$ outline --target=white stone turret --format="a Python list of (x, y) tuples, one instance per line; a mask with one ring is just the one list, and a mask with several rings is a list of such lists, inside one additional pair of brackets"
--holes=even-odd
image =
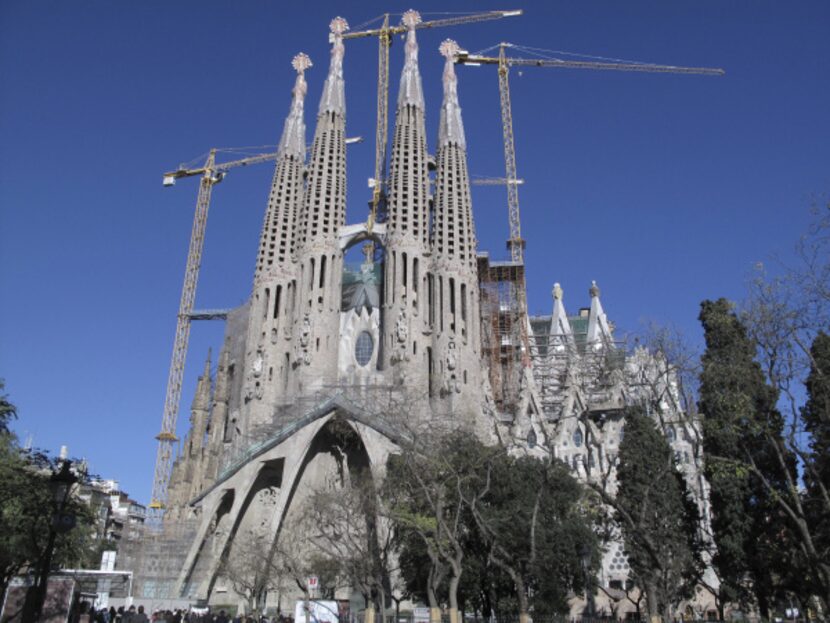
[(427, 362), (431, 349), (426, 315), (427, 259), (429, 252), (429, 185), (423, 90), (418, 64), (418, 49), (415, 27), (420, 21), (419, 13), (410, 10), (405, 13), (402, 20), (407, 29), (404, 66), (401, 77), (394, 136), (392, 141), (388, 196), (387, 244), (385, 262), (384, 295), (382, 319), (383, 338), (381, 368), (394, 370), (395, 382), (408, 385), (414, 395), (428, 396)]
[(464, 130), (458, 98), (454, 59), (459, 47), (453, 40), (445, 40), (439, 48), (446, 60), (443, 73), (443, 100), (440, 119), (436, 166), (434, 224), (432, 235), (432, 257), (430, 277), (434, 293), (427, 314), (433, 330), (433, 352), (438, 359), (433, 364), (433, 393), (447, 400), (447, 409), (458, 415), (466, 415), (472, 419), (480, 405), (481, 382), (479, 358), (480, 339), (478, 326), (479, 302), (475, 252), (476, 247), (468, 173)]
[(592, 345), (596, 349), (602, 348), (611, 340), (612, 332), (600, 300), (600, 290), (595, 281), (593, 281), (589, 291), (591, 302), (586, 340), (587, 344)]
[(553, 302), (553, 306), (549, 331), (551, 348), (558, 353), (563, 352), (572, 347), (573, 341), (573, 334), (563, 301), (564, 293), (559, 283), (554, 284), (552, 292)]
[(337, 377), (337, 361), (342, 253), (339, 246), (338, 233), (345, 223), (346, 192), (345, 105), (343, 70), (344, 46), (342, 36), (348, 28), (346, 21), (338, 16), (330, 24), (333, 40), (329, 70), (320, 103), (310, 161), (308, 165), (304, 203), (300, 214), (296, 258), (299, 265), (293, 333), (293, 348), (290, 358), (293, 372), (285, 382), (293, 384), (292, 391), (305, 393), (335, 382)]

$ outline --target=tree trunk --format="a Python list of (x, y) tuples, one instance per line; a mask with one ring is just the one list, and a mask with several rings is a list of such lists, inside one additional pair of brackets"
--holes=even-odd
[(519, 608), (519, 623), (527, 623), (528, 619), (528, 613), (529, 607), (528, 600), (523, 580), (519, 574), (514, 574), (513, 580), (517, 595), (517, 599)]
[(427, 589), (427, 597), (428, 605), (431, 609), (438, 608), (438, 603), (437, 598), (435, 593), (435, 589), (431, 582), (428, 582)]
[(453, 572), (450, 578), (448, 585), (449, 611), (448, 609), (449, 619), (449, 623), (458, 623), (458, 600), (457, 598), (458, 588), (460, 581), (460, 566), (453, 565)]
[(647, 607), (650, 623), (661, 623), (662, 619), (660, 612), (659, 603), (657, 595), (657, 589), (652, 582), (645, 586)]

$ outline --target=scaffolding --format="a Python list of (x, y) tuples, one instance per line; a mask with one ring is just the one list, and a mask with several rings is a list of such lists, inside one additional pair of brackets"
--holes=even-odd
[(613, 340), (603, 337), (601, 341), (588, 344), (583, 329), (587, 328), (587, 322), (580, 323), (581, 317), (569, 317), (570, 322), (575, 329), (574, 333), (566, 335), (550, 333), (551, 316), (536, 316), (530, 318), (531, 331), (528, 337), (530, 359), (539, 394), (540, 406), (547, 419), (556, 420), (564, 417), (568, 400), (578, 393), (589, 408), (605, 409), (618, 407), (618, 397), (624, 384), (628, 349), (625, 341)]
[(490, 262), (488, 254), (479, 254), (477, 258), (480, 295), (482, 350), (482, 357), (488, 368), (488, 373), (496, 407), (501, 415), (512, 418), (516, 413), (519, 403), (524, 369), (530, 365), (527, 324), (525, 282), (525, 270), (523, 262)]

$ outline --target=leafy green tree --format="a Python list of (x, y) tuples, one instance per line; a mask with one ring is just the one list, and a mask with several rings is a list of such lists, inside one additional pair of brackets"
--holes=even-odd
[(470, 510), (488, 552), (489, 561), (512, 581), (520, 619), (531, 611), (538, 614), (567, 613), (569, 595), (583, 591), (585, 578), (594, 574), (583, 569), (582, 558), (585, 550), (592, 552), (592, 561), (599, 561), (597, 540), (591, 529), (591, 522), (582, 511), (583, 490), (561, 462), (522, 456), (517, 457), (502, 451), (492, 457), (483, 475), (487, 483), (475, 497), (469, 500)]
[(4, 379), (0, 378), (0, 435), (9, 434), (9, 423), (12, 419), (16, 419), (17, 415), (16, 407), (9, 400), (7, 395), (3, 393), (5, 387), (5, 383)]
[[(48, 478), (56, 468), (56, 462), (42, 454), (21, 451), (15, 436), (8, 431), (7, 422), (16, 415), (16, 408), (3, 394), (0, 398), (0, 601), (14, 575), (37, 569), (43, 564), (54, 513), (56, 509)], [(76, 516), (76, 528), (57, 537), (52, 567), (83, 567), (94, 548), (94, 536), (92, 511), (86, 504), (70, 496), (65, 511)]]
[(781, 584), (775, 572), (776, 563), (785, 553), (780, 549), (793, 542), (777, 503), (782, 491), (798, 496), (793, 457), (782, 438), (783, 419), (777, 408), (778, 392), (766, 383), (764, 372), (755, 360), (756, 345), (726, 299), (702, 302), (700, 319), (703, 326), (706, 348), (702, 360), (699, 408), (703, 416), (703, 447), (706, 459), (705, 472), (711, 487), (712, 526), (717, 549), (713, 561), (721, 580), (721, 601), (744, 603), (757, 602), (763, 613), (767, 613)]
[[(384, 512), (393, 523), (406, 549), (415, 546), (415, 550), (406, 556), (428, 560), (426, 575), (422, 571), (405, 579), (411, 588), (422, 587), (426, 594), (426, 601), (431, 608), (438, 609), (441, 594), (444, 590), (449, 604), (451, 619), (457, 616), (459, 605), (459, 588), (464, 570), (465, 500), (472, 497), (481, 485), (481, 468), (494, 450), (485, 447), (470, 433), (459, 430), (445, 432), (422, 432), (416, 437), (417, 441), (402, 448), (402, 452), (389, 458), (382, 493)], [(403, 571), (411, 570), (412, 566), (404, 566)]]
[(672, 620), (674, 610), (681, 600), (692, 596), (702, 570), (701, 553), (702, 549), (697, 508), (688, 491), (665, 436), (657, 428), (655, 422), (638, 407), (627, 409), (625, 434), (619, 449), (617, 474), (619, 488), (613, 505), (616, 523), (620, 526), (633, 579), (642, 589), (646, 597), (646, 604), (651, 617), (662, 616), (664, 620)]

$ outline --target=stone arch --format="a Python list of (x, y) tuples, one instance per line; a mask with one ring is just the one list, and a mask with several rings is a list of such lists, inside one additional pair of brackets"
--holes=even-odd
[[(281, 462), (280, 485), (276, 503), (271, 510), (267, 528), (272, 547), (271, 554), (276, 550), (286, 524), (291, 522), (293, 514), (299, 511), (302, 503), (315, 485), (323, 483), (327, 475), (341, 479), (349, 477), (356, 470), (364, 470), (371, 478), (372, 464), (368, 450), (360, 432), (350, 420), (348, 414), (338, 410), (299, 430), (286, 441), (262, 456), (263, 467), (278, 460)], [(250, 485), (239, 490), (246, 491), (245, 500), (236, 512), (235, 531), (226, 541), (223, 553), (231, 551), (235, 536), (240, 535), (239, 527), (249, 513), (257, 513), (257, 495), (261, 488), (261, 470), (256, 477), (247, 479)], [(204, 596), (210, 598), (219, 576), (219, 558), (217, 557), (202, 585), (206, 590)]]
[[(266, 528), (269, 521), (268, 510), (276, 508), (279, 501), (279, 494), (282, 484), (285, 460), (281, 458), (262, 461), (230, 528), (228, 536), (218, 556), (218, 561), (230, 554), (237, 535), (256, 530), (259, 523), (259, 529)], [(218, 574), (214, 572), (211, 577), (208, 586), (208, 594), (212, 593)]]
[(198, 586), (194, 584), (194, 580), (198, 580), (199, 576), (207, 572), (209, 566), (215, 557), (215, 549), (218, 544), (225, 541), (224, 535), (229, 523), (235, 497), (235, 489), (227, 489), (222, 493), (217, 502), (215, 510), (207, 516), (211, 519), (204, 524), (205, 528), (199, 539), (199, 546), (190, 564), (180, 590), (180, 596), (189, 596)]

